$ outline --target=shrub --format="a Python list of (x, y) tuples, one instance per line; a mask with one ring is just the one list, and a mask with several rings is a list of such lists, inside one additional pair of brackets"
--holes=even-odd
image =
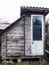
[(11, 60), (7, 61), (5, 59), (2, 63), (2, 65), (14, 65), (14, 62)]

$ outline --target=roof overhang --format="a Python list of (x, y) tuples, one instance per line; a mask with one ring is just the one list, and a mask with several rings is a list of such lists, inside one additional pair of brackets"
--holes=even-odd
[(28, 7), (22, 6), (21, 9), (21, 16), (25, 14), (41, 14), (45, 16), (49, 13), (49, 8), (39, 7)]

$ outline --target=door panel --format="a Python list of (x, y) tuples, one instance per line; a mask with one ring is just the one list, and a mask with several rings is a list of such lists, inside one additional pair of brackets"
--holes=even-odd
[(36, 47), (36, 43), (34, 42), (32, 42), (32, 54), (33, 56), (37, 55)]
[(41, 15), (32, 15), (32, 17), (31, 21), (32, 19), (31, 24), (31, 28), (32, 36), (31, 34), (32, 39), (31, 37), (32, 44), (31, 42), (32, 52), (33, 57), (34, 56), (39, 55), (43, 55), (44, 46), (43, 43), (44, 38), (43, 40), (44, 36), (43, 38), (44, 34), (44, 27), (43, 16)]
[(43, 55), (44, 51), (43, 52), (44, 48), (43, 50), (43, 45), (42, 41), (40, 42), (38, 41), (37, 45), (36, 43), (37, 49), (37, 55)]

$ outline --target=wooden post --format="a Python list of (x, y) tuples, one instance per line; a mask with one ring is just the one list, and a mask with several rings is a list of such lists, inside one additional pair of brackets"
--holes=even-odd
[(21, 59), (19, 57), (17, 60), (17, 65), (21, 65)]
[(17, 58), (17, 62), (21, 62), (21, 61), (20, 57), (18, 60)]
[(42, 58), (40, 56), (39, 61), (39, 65), (42, 65)]

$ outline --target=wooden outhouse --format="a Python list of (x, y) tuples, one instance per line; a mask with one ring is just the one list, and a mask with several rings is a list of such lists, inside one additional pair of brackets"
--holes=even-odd
[(48, 8), (44, 8), (38, 7), (40, 8), (36, 7), (21, 7), (21, 13), (19, 14), (21, 14), (19, 19), (17, 20), (8, 27), (2, 32), (0, 36), (1, 36), (1, 55), (2, 59), (10, 59), (10, 58), (15, 59), (22, 58), (20, 59), (32, 58), (37, 57), (35, 58), (44, 56), (45, 41), (45, 16), (49, 13), (49, 9)]

